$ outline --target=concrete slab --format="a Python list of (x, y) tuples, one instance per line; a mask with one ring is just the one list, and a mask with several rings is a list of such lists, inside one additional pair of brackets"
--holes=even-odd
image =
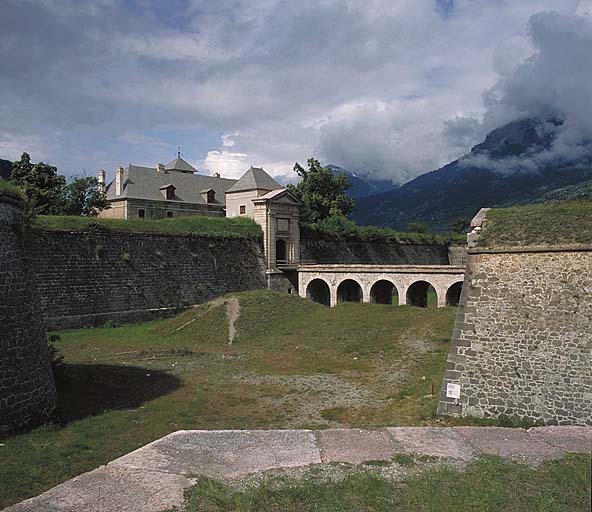
[(322, 462), (347, 462), (353, 464), (359, 464), (365, 462), (376, 460), (381, 460), (390, 461), (393, 455), (393, 448), (389, 433), (385, 430), (334, 429), (330, 430), (318, 431), (316, 434), (317, 442), (320, 448)]
[(566, 426), (549, 426), (547, 427), (536, 427), (528, 430), (528, 434), (535, 438), (544, 440), (547, 443), (564, 452), (583, 453), (592, 453), (592, 429), (588, 427)]
[(53, 488), (37, 497), (29, 499), (6, 509), (5, 512), (136, 512), (157, 512), (182, 505), (184, 490), (194, 483), (195, 481), (179, 475), (122, 467), (102, 466)]
[(548, 444), (543, 440), (530, 435), (526, 430), (521, 429), (498, 427), (456, 427), (455, 429), (475, 450), (487, 455), (493, 455), (518, 461), (538, 462), (543, 460), (559, 458), (563, 455), (560, 450)]
[(464, 460), (469, 460), (475, 458), (475, 452), (466, 440), (454, 428), (438, 427), (394, 427), (387, 429), (392, 437), (397, 451), (419, 456), (439, 457), (452, 458)]
[(108, 465), (142, 468), (184, 475), (202, 475), (210, 477), (236, 477), (270, 469), (303, 466), (321, 462), (319, 449), (317, 448), (313, 432), (306, 430), (273, 430), (265, 431), (247, 430), (243, 431), (229, 430), (227, 431), (180, 431), (169, 435), (112, 462)]

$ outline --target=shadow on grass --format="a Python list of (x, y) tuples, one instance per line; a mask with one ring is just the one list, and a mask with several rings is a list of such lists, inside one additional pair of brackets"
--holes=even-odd
[(181, 383), (177, 377), (160, 371), (128, 366), (96, 364), (63, 364), (56, 369), (55, 376), (58, 393), (58, 405), (55, 415), (55, 422), (64, 425), (76, 420), (106, 412), (110, 410), (136, 408), (146, 402), (167, 394), (179, 388)]

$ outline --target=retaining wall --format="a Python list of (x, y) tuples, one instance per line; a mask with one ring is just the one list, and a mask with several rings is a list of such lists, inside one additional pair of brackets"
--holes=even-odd
[(30, 270), (25, 254), (23, 242), (21, 209), (19, 204), (8, 199), (0, 197), (0, 409), (0, 433), (41, 423), (51, 414), (56, 404), (56, 394), (55, 385), (48, 357), (46, 335), (39, 309), (39, 303), (35, 288), (34, 275)]
[(442, 414), (484, 417), (506, 416), (547, 423), (592, 425), (592, 246), (470, 249), (467, 269), (442, 388), (438, 412)]
[(41, 313), (49, 330), (101, 325), (108, 321), (120, 322), (141, 321), (175, 312), (182, 308), (207, 301), (222, 294), (265, 287), (265, 269), (259, 239), (249, 239), (134, 233), (117, 233), (99, 229), (83, 232), (34, 231), (27, 238), (27, 249), (32, 262), (40, 300)]
[(301, 241), (301, 249), (300, 253), (302, 262), (308, 262), (336, 264), (364, 264), (387, 265), (445, 265), (449, 264), (448, 246), (433, 244), (402, 244), (371, 242), (357, 242), (349, 241), (308, 239), (304, 238)]

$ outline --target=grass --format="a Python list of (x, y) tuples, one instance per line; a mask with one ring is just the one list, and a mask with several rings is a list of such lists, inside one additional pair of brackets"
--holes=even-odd
[(259, 484), (239, 490), (226, 484), (203, 478), (188, 492), (184, 512), (253, 512), (257, 511), (276, 512), (411, 512), (496, 512), (501, 511), (524, 512), (589, 512), (590, 504), (590, 455), (571, 455), (561, 460), (549, 461), (534, 469), (524, 465), (489, 457), (478, 460), (463, 470), (439, 466), (407, 477), (399, 481), (387, 478), (374, 469), (353, 469), (344, 478), (331, 480), (314, 474), (300, 478), (286, 478), (274, 480), (264, 480)]
[(171, 319), (140, 324), (61, 332), (57, 345), (66, 360), (57, 371), (59, 406), (54, 425), (0, 440), (0, 508), (25, 499), (179, 429), (376, 427), (433, 424), (437, 398), (430, 395), (432, 381), (438, 390), (443, 374), (455, 312), (452, 308), (434, 309), (365, 304), (343, 304), (331, 309), (294, 296), (264, 291), (234, 294), (240, 301), (240, 314), (236, 322), (237, 334), (232, 344), (228, 346), (228, 323), (224, 303), (202, 305)]
[(506, 246), (515, 246), (592, 243), (592, 201), (568, 201), (566, 202), (553, 202), (490, 210), (487, 215), (487, 220), (483, 232), (479, 238), (478, 244), (483, 247)]
[(86, 231), (94, 229), (102, 229), (113, 232), (156, 233), (225, 237), (234, 237), (249, 238), (262, 236), (261, 228), (251, 219), (243, 218), (224, 218), (197, 216), (178, 217), (173, 219), (149, 220), (107, 219), (92, 217), (68, 216), (37, 216), (33, 222), (33, 228), (50, 231)]
[(8, 182), (0, 178), (0, 197), (7, 197), (11, 199), (20, 200), (25, 200), (25, 195), (19, 188)]

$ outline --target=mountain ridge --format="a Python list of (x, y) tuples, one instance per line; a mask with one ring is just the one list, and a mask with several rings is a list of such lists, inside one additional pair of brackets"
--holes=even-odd
[(458, 218), (470, 219), (480, 208), (534, 202), (541, 200), (556, 190), (564, 189), (563, 196), (569, 197), (574, 186), (573, 192), (585, 197), (588, 189), (578, 190), (577, 185), (592, 179), (592, 147), (588, 148), (587, 156), (571, 162), (556, 160), (532, 169), (538, 159), (552, 148), (558, 128), (562, 126), (561, 120), (526, 118), (509, 123), (490, 132), (481, 143), (473, 147), (470, 152), (438, 169), (423, 174), (399, 187), (377, 194), (357, 199), (353, 217), (358, 223), (392, 227), (396, 229), (407, 229), (410, 222), (417, 221), (426, 222), (433, 231), (448, 231)]

